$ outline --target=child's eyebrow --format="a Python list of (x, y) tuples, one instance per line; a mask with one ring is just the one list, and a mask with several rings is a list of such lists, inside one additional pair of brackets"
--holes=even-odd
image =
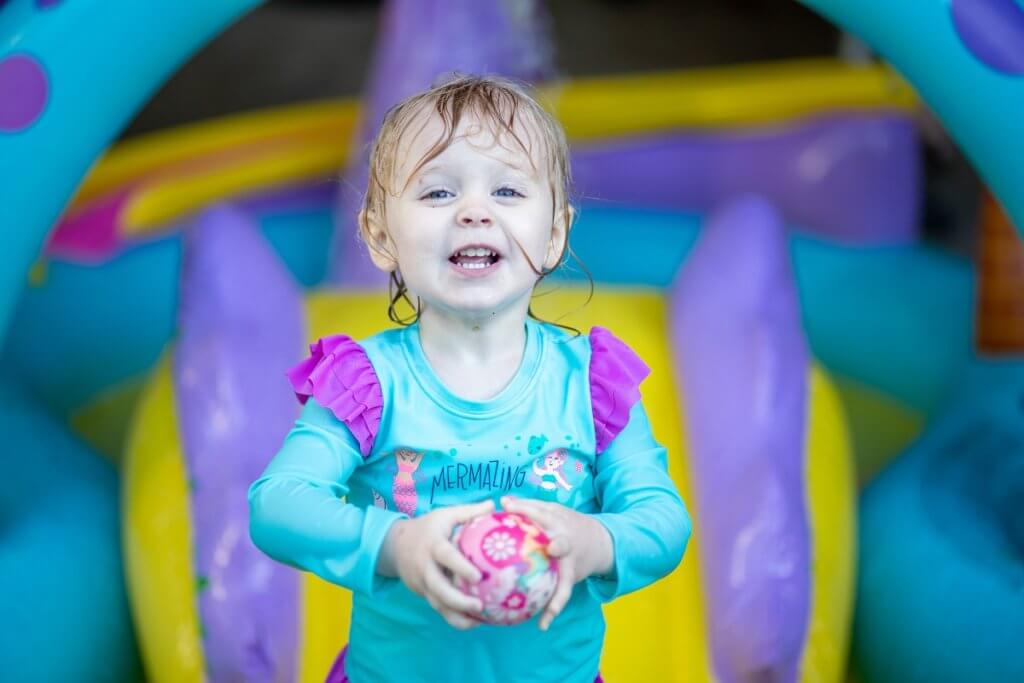
[(507, 167), (515, 171), (529, 175), (530, 173), (529, 169), (525, 168), (519, 164), (508, 162), (501, 162)]
[(526, 165), (519, 164), (515, 161), (524, 157), (518, 155), (507, 159), (495, 159), (502, 166), (506, 168), (519, 173), (528, 177), (533, 177), (535, 174), (536, 167), (532, 162)]
[(424, 185), (426, 181), (424, 179), (432, 173), (437, 173), (444, 174), (445, 170), (444, 166), (439, 164), (433, 164), (416, 171), (414, 175), (410, 177), (408, 182), (412, 183), (414, 180), (417, 185)]
[(529, 180), (536, 181), (540, 179), (541, 175), (537, 167), (533, 166), (526, 168), (516, 165), (511, 165), (507, 165), (518, 174)]
[(439, 171), (443, 171), (443, 167), (438, 164), (434, 164), (423, 168), (419, 171), (417, 175), (422, 176), (426, 175), (430, 173)]
[[(512, 162), (498, 159), (498, 162), (505, 167), (528, 177), (534, 177), (535, 173), (532, 167), (528, 168)], [(431, 173), (436, 172), (445, 172), (445, 167), (440, 164), (432, 164), (419, 170), (415, 177), (420, 180)]]

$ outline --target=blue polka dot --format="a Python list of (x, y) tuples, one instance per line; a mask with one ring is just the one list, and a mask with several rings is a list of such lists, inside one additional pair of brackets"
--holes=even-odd
[(1024, 8), (1015, 0), (953, 0), (951, 5), (952, 19), (961, 40), (974, 57), (992, 69), (1010, 75), (1024, 75)]
[(41, 116), (46, 107), (49, 97), (49, 82), (45, 71), (40, 63), (34, 58), (26, 54), (14, 54), (0, 59), (0, 132), (17, 132), (30, 126)]

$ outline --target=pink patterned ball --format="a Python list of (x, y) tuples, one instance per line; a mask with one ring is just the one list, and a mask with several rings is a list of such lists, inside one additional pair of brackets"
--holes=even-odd
[(483, 578), (478, 584), (471, 584), (457, 577), (456, 584), (464, 593), (480, 598), (483, 604), (483, 611), (480, 617), (484, 622), (499, 625), (513, 625), (526, 621), (545, 607), (553, 595), (558, 579), (558, 560), (548, 556), (547, 550), (550, 540), (541, 527), (525, 516), (515, 513), (496, 512), (473, 519), (467, 524), (456, 529), (453, 540), (462, 553), (481, 571)]

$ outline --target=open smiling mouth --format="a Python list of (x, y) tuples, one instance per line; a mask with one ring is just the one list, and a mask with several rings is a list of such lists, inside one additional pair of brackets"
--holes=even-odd
[(449, 261), (460, 271), (464, 271), (468, 274), (482, 274), (491, 270), (501, 259), (500, 253), (486, 247), (468, 247), (455, 252), (449, 257)]

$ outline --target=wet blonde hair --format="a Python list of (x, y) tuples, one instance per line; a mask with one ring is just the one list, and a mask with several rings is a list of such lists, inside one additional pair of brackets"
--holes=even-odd
[[(557, 264), (561, 266), (570, 250), (568, 243), (574, 212), (569, 200), (571, 183), (567, 140), (563, 129), (556, 119), (544, 109), (527, 86), (501, 77), (454, 75), (443, 82), (404, 100), (388, 111), (371, 146), (368, 185), (358, 220), (359, 236), (369, 249), (397, 263), (397, 257), (372, 232), (371, 221), (386, 226), (386, 195), (399, 196), (419, 171), (451, 145), (462, 120), (469, 115), (490, 128), (497, 144), (509, 139), (523, 152), (538, 171), (535, 159), (546, 161), (546, 170), (553, 199), (552, 223), (563, 222), (565, 236)], [(424, 113), (437, 115), (443, 123), (442, 133), (425, 155), (419, 160), (399, 187), (396, 176), (401, 162), (402, 143), (414, 122), (422, 117), (423, 123), (417, 134), (429, 123), (429, 116), (423, 117)], [(388, 317), (397, 324), (410, 324), (419, 318), (419, 306), (412, 303), (399, 271), (396, 267), (390, 274)], [(396, 303), (403, 300), (414, 310), (412, 318), (399, 316), (396, 311)], [(535, 133), (524, 138), (515, 131), (517, 121), (526, 121)], [(530, 266), (541, 279), (551, 272), (540, 269), (527, 257)]]

